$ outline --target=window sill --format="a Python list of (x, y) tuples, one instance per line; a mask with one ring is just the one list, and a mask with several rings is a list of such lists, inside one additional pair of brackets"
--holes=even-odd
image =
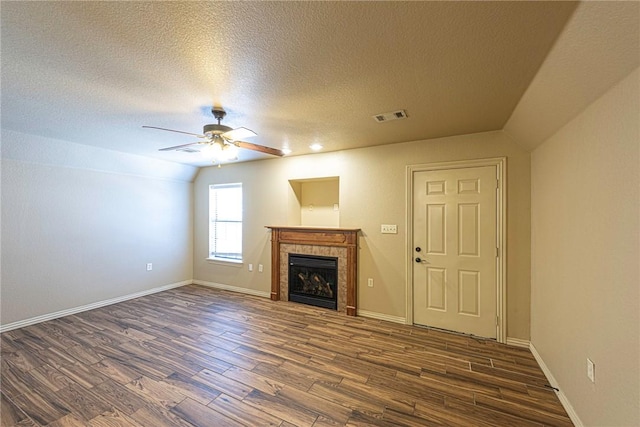
[(242, 267), (243, 265), (243, 261), (241, 260), (234, 260), (222, 258), (206, 258), (205, 260), (209, 263), (229, 266), (236, 267)]

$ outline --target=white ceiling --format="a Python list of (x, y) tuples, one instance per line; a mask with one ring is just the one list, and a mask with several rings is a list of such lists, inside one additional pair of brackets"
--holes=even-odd
[[(328, 151), (503, 129), (526, 92), (528, 104), (518, 109), (533, 112), (551, 99), (538, 99), (527, 90), (534, 82), (542, 88), (535, 93), (544, 93), (551, 83), (534, 79), (541, 68), (562, 76), (557, 64), (571, 67), (571, 49), (557, 51), (567, 28), (577, 28), (572, 34), (580, 40), (605, 32), (614, 42), (637, 47), (637, 3), (604, 2), (617, 7), (612, 23), (618, 31), (598, 30), (599, 12), (575, 13), (577, 4), (568, 2), (1, 2), (1, 124), (6, 129), (199, 166), (210, 164), (196, 154), (156, 151), (164, 147), (195, 142), (190, 136), (140, 128), (149, 125), (200, 133), (204, 124), (215, 122), (210, 112), (212, 104), (224, 107), (228, 113), (223, 125), (249, 127), (259, 135), (247, 141), (278, 148), (289, 147), (295, 155), (310, 153), (309, 145), (318, 142)], [(605, 89), (639, 65), (633, 54), (624, 64), (607, 65)], [(377, 124), (371, 115), (405, 108), (409, 119)], [(243, 150), (241, 160), (270, 157)], [(525, 130), (531, 120), (513, 124), (513, 134)], [(617, 20), (625, 17), (627, 26), (620, 29)]]

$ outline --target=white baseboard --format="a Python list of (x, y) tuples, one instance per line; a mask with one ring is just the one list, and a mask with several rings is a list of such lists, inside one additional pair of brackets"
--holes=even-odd
[(76, 307), (59, 311), (14, 322), (8, 324), (0, 325), (0, 333), (28, 326), (50, 320), (102, 307), (129, 300), (183, 286), (191, 284), (193, 280), (187, 280), (166, 285), (135, 293)]
[[(193, 280), (193, 284), (224, 290), (257, 296), (267, 298), (271, 296), (270, 292), (259, 291), (235, 286), (199, 280)], [(403, 317), (399, 317), (373, 312), (362, 310), (357, 310), (357, 315), (374, 319), (387, 321), (395, 323), (405, 324), (407, 320)]]
[(218, 283), (199, 280), (193, 280), (192, 283), (198, 285), (219, 289), (224, 290), (256, 296), (268, 298), (271, 296), (270, 292), (267, 292), (250, 289), (223, 284)]
[(577, 427), (584, 427), (584, 425), (580, 419), (566, 396), (559, 387), (558, 383), (546, 364), (532, 343), (530, 343), (529, 348), (534, 357), (540, 366), (551, 386), (557, 389), (556, 393), (560, 401), (574, 425)]
[(507, 337), (506, 342), (507, 345), (518, 347), (530, 349), (530, 341), (517, 338), (511, 338)]
[(402, 317), (395, 316), (374, 312), (357, 309), (357, 315), (360, 316), (380, 320), (387, 321), (395, 323), (406, 324), (406, 318)]

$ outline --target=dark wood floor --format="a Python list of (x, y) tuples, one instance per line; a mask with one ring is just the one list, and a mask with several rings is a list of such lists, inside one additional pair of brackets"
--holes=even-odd
[(1, 389), (2, 395), (1, 426), (257, 426), (262, 425), (283, 426), (572, 426), (563, 408), (528, 350), (437, 331), (362, 318), (351, 318), (326, 310), (194, 286), (188, 286), (3, 333), (2, 336)]

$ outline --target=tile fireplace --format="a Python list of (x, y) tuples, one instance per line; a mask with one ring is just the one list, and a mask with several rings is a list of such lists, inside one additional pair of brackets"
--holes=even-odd
[[(271, 231), (272, 270), (271, 285), (271, 299), (275, 301), (280, 300), (288, 300), (307, 303), (309, 297), (316, 301), (320, 300), (324, 304), (330, 293), (329, 288), (334, 294), (331, 299), (335, 298), (335, 308), (326, 305), (313, 304), (323, 307), (331, 308), (348, 315), (355, 316), (357, 308), (356, 304), (357, 284), (357, 249), (359, 229), (330, 228), (295, 226), (285, 227), (267, 226)], [(336, 263), (336, 278), (319, 277), (313, 277), (309, 271), (293, 271), (300, 281), (294, 285), (304, 287), (307, 279), (306, 288), (311, 293), (317, 292), (324, 293), (325, 297), (309, 295), (300, 297), (300, 292), (290, 290), (291, 283), (290, 276), (290, 256), (310, 259), (325, 260), (334, 259)]]

